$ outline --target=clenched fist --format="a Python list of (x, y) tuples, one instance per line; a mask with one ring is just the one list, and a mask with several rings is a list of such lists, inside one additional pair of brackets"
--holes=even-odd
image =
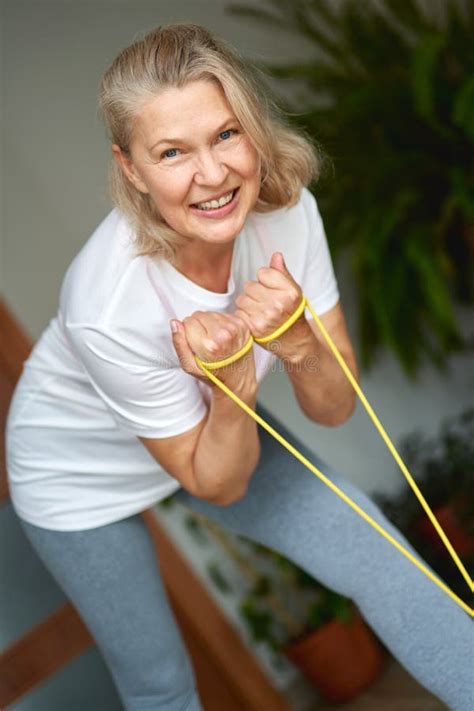
[[(172, 333), (173, 344), (183, 370), (197, 378), (213, 385), (195, 361), (195, 355), (204, 361), (213, 362), (229, 357), (241, 349), (248, 341), (251, 335), (246, 322), (237, 315), (208, 311), (196, 311), (181, 322), (177, 320), (171, 321), (171, 326), (175, 325), (176, 331)], [(243, 357), (227, 366), (211, 371), (231, 389), (242, 389), (255, 387), (256, 379), (253, 350), (249, 350)]]
[[(255, 338), (268, 336), (285, 323), (301, 303), (302, 297), (302, 292), (300, 287), (289, 272), (286, 266), (281, 252), (276, 252), (272, 255), (269, 267), (263, 267), (258, 270), (257, 275), (258, 281), (249, 281), (244, 284), (244, 292), (236, 298), (235, 303), (237, 307), (235, 314), (245, 321), (250, 331)], [(270, 342), (261, 346), (283, 356), (286, 352), (291, 353), (298, 344), (301, 324), (307, 324), (303, 313), (292, 326), (278, 338), (278, 351), (274, 348), (275, 342)]]

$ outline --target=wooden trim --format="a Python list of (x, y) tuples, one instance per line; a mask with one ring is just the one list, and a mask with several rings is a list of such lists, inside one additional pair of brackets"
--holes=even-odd
[(0, 298), (0, 370), (6, 377), (13, 386), (16, 383), (22, 372), (23, 362), (27, 359), (32, 347), (32, 342), (26, 333), (19, 325), (3, 299)]
[[(206, 711), (270, 711), (288, 711), (289, 707), (283, 696), (275, 690), (224, 615), (215, 605), (202, 584), (189, 568), (176, 548), (157, 521), (153, 508), (141, 513), (156, 546), (160, 566), (174, 612), (193, 663), (200, 695)], [(95, 642), (72, 605), (67, 603), (32, 629), (0, 655), (0, 709), (6, 708), (91, 646)]]
[(6, 472), (4, 431), (9, 403), (16, 383), (21, 374), (24, 362), (31, 351), (32, 343), (25, 331), (21, 329), (3, 299), (0, 296), (0, 506), (9, 496)]
[(7, 378), (0, 369), (0, 505), (9, 498), (9, 494), (6, 471), (6, 463), (5, 440), (4, 434), (9, 403), (13, 392), (13, 386), (8, 378)]
[[(91, 635), (73, 606), (67, 603), (45, 619), (0, 654), (0, 709), (4, 709), (54, 673), (61, 667), (90, 647), (94, 643)], [(26, 333), (22, 330), (5, 303), (0, 299), (0, 504), (9, 499), (9, 492), (6, 472), (5, 441), (4, 433), (9, 404), (17, 381), (21, 374), (24, 362), (31, 351), (32, 344)]]
[(67, 603), (31, 630), (0, 655), (0, 708), (5, 708), (55, 672), (65, 664), (83, 652), (93, 644), (93, 639), (72, 605)]

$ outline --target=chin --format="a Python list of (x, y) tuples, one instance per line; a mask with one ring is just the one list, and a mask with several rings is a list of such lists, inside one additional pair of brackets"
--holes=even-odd
[(211, 230), (206, 233), (201, 233), (195, 236), (207, 243), (212, 244), (222, 244), (222, 245), (230, 243), (234, 241), (241, 230), (237, 229), (235, 230), (231, 230), (220, 232), (213, 233)]

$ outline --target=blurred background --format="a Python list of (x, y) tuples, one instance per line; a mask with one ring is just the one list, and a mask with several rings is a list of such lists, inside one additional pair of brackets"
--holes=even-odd
[[(470, 0), (307, 0), (265, 0), (237, 3), (220, 0), (81, 0), (4, 0), (0, 5), (0, 165), (0, 296), (34, 341), (56, 312), (60, 285), (67, 266), (111, 207), (105, 189), (110, 150), (95, 105), (98, 80), (110, 61), (139, 33), (175, 20), (206, 24), (264, 70), (279, 104), (320, 144), (327, 157), (323, 178), (312, 188), (322, 211), (349, 328), (363, 369), (361, 386), (393, 439), (401, 445), (430, 504), (436, 506), (470, 564), (473, 560), (473, 389), (474, 381), (472, 300), (473, 296), (474, 206), (472, 145), (474, 140), (474, 3)], [(335, 430), (314, 425), (299, 411), (289, 382), (282, 372), (271, 372), (262, 386), (259, 400), (307, 445), (378, 500), (452, 586), (460, 583), (412, 501), (401, 475), (360, 404), (350, 421)], [(276, 610), (262, 617), (270, 586), (285, 587), (277, 577), (285, 564), (257, 550), (253, 582), (243, 579), (237, 562), (246, 542), (227, 540), (225, 546), (214, 531), (169, 504), (156, 513), (256, 654), (275, 684), (284, 691), (299, 678), (277, 651), (290, 635), (273, 630)], [(9, 579), (2, 575), (0, 649), (4, 649), (64, 599), (17, 529), (7, 502), (0, 509), (1, 564)], [(98, 653), (93, 648), (17, 703), (15, 710), (72, 709), (70, 690), (82, 709), (87, 688), (87, 704), (96, 709), (120, 708)], [(339, 600), (322, 602), (324, 590), (312, 588), (292, 570), (285, 604), (296, 590), (318, 600), (309, 619), (306, 606), (301, 614), (299, 632), (345, 614)], [(35, 585), (24, 590), (24, 564)], [(308, 708), (308, 693), (296, 708)]]

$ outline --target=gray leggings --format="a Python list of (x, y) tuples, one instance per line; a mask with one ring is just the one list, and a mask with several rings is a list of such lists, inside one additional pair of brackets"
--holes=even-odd
[[(275, 549), (292, 560), (325, 585), (353, 599), (376, 634), (413, 677), (455, 711), (471, 711), (474, 707), (474, 626), (471, 618), (264, 430), (259, 427), (263, 451), (245, 498), (229, 507), (219, 507), (194, 498), (182, 489), (175, 496), (176, 500), (229, 529)], [(21, 521), (30, 542), (86, 622), (112, 674), (126, 710), (132, 711), (201, 711), (191, 666), (173, 617), (156, 563), (156, 553), (142, 518), (138, 514), (117, 522), (84, 531), (61, 532), (44, 529)], [(284, 427), (259, 405), (258, 412), (411, 552), (414, 550), (367, 496), (331, 469), (291, 435)]]

